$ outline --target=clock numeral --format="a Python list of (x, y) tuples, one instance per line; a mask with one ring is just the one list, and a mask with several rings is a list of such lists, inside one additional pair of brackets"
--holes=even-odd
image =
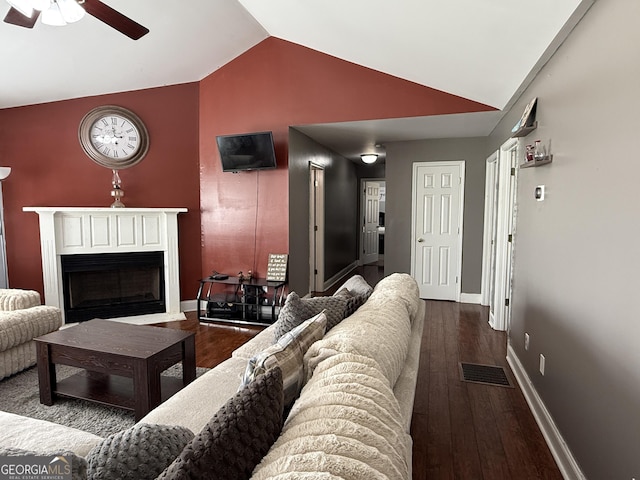
[(135, 146), (129, 143), (128, 145), (127, 143), (127, 148), (131, 149), (131, 150), (135, 149)]
[(104, 125), (104, 126), (108, 126), (108, 123), (106, 119), (104, 118), (102, 119), (101, 120)]
[(118, 156), (118, 151), (116, 150), (115, 149), (112, 156), (115, 158), (118, 158), (119, 154)]
[(131, 129), (127, 129), (126, 132), (126, 133), (130, 133), (134, 131), (134, 128), (129, 128)]
[(132, 142), (137, 142), (137, 137), (135, 136), (130, 136), (129, 135), (128, 140)]
[(111, 123), (112, 125), (116, 125), (117, 126), (118, 119), (114, 117), (111, 117)]
[(103, 153), (106, 155), (109, 155), (110, 154), (110, 150), (109, 148), (105, 146), (104, 151), (103, 149)]

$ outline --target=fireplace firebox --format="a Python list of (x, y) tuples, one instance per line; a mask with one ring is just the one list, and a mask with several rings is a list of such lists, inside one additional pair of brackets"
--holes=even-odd
[(112, 318), (165, 312), (166, 308), (165, 301), (164, 252), (146, 252), (112, 253), (69, 255), (61, 255), (61, 262), (65, 318), (67, 323), (84, 321), (96, 318)]

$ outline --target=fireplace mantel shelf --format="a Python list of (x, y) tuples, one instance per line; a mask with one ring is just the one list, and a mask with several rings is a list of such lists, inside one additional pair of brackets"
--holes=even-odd
[(179, 265), (178, 260), (178, 226), (177, 217), (179, 213), (187, 212), (187, 208), (138, 208), (82, 207), (23, 207), (24, 212), (36, 212), (39, 217), (42, 263), (43, 267), (44, 293), (46, 304), (64, 309), (63, 282), (60, 257), (66, 255), (142, 252), (163, 252), (164, 256), (166, 314), (180, 313)]
[(128, 207), (122, 208), (100, 207), (23, 207), (23, 211), (28, 212), (77, 212), (111, 212), (115, 213), (122, 212), (136, 213), (157, 212), (178, 213), (187, 212), (187, 208), (146, 208)]

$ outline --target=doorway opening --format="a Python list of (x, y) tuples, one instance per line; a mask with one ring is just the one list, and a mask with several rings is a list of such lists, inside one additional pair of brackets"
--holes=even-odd
[(386, 185), (384, 179), (361, 179), (360, 224), (360, 250), (359, 261), (360, 265), (374, 265), (380, 267), (384, 266), (385, 213), (386, 211)]
[(482, 304), (490, 306), (489, 321), (492, 328), (503, 331), (509, 331), (510, 322), (513, 260), (513, 246), (515, 238), (517, 208), (516, 204), (517, 186), (517, 163), (519, 144), (518, 139), (510, 139), (502, 145), (500, 149), (487, 159), (485, 203), (485, 221), (483, 259)]

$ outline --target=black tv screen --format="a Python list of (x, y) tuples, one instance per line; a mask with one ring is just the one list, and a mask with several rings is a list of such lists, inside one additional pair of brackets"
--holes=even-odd
[(271, 169), (276, 167), (276, 160), (272, 132), (263, 132), (218, 136), (216, 138), (219, 153), (221, 158), (223, 172), (236, 172), (246, 170)]

